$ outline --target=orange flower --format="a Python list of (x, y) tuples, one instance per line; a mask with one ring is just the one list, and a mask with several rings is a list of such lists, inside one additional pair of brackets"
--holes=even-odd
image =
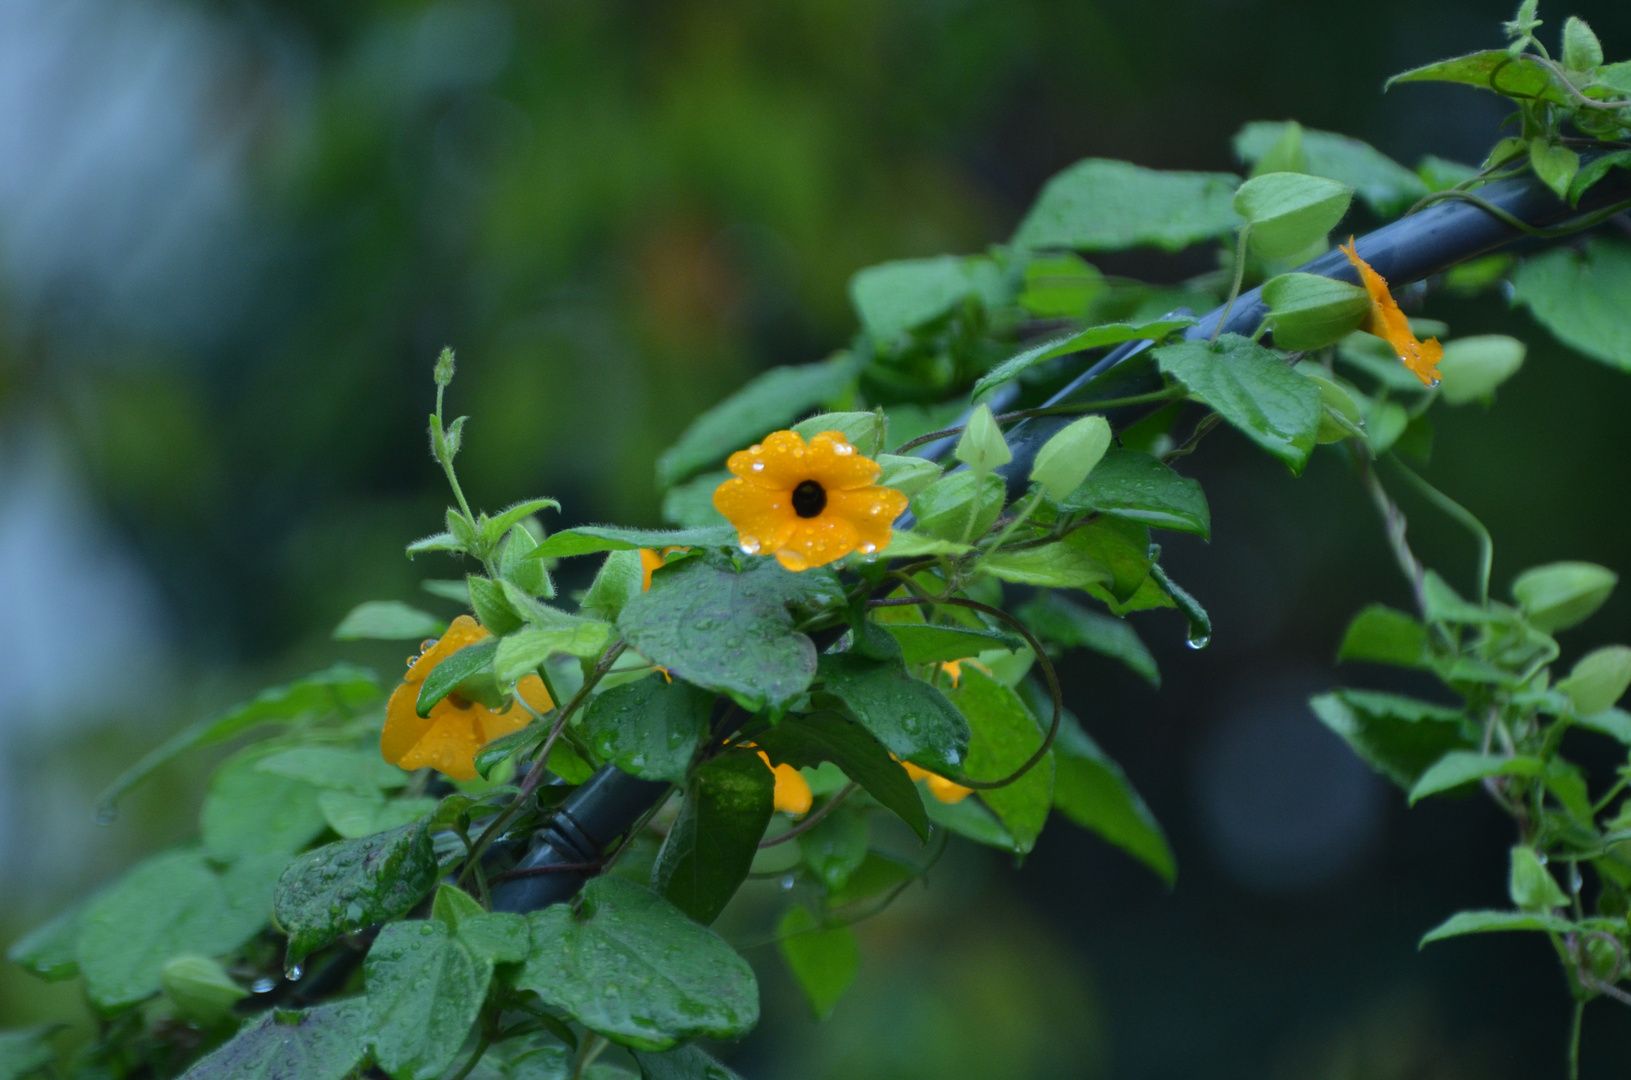
[(808, 783), (798, 769), (788, 764), (772, 766), (767, 754), (761, 750), (757, 754), (773, 772), (775, 779), (773, 798), (775, 810), (797, 817), (808, 813), (813, 801), (813, 793)]
[(1339, 246), (1358, 272), (1371, 300), (1371, 309), (1361, 329), (1388, 341), (1402, 363), (1428, 387), (1438, 386), (1440, 380), (1436, 364), (1442, 359), (1443, 349), (1435, 337), (1423, 342), (1418, 340), (1411, 331), (1406, 317), (1392, 298), (1386, 280), (1358, 255), (1351, 236), (1349, 244)]
[(959, 660), (941, 661), (940, 666), (951, 679), (953, 686), (957, 685), (961, 672), (962, 664), (968, 664), (989, 675), (991, 671), (986, 665), (973, 658), (964, 658)]
[(655, 549), (639, 548), (639, 556), (643, 575), (642, 592), (650, 590), (653, 571), (664, 566), (668, 555), (677, 551), (689, 551), (687, 547), (670, 546), (663, 548), (660, 552)]
[(903, 768), (914, 782), (921, 780), (926, 781), (929, 791), (938, 801), (948, 804), (958, 803), (971, 794), (971, 789), (961, 786), (950, 780), (923, 769), (909, 762), (901, 762)]
[[(449, 655), (491, 635), (470, 616), (458, 616), (440, 639), (429, 643), (420, 656), (410, 659), (408, 673), (389, 699), (381, 743), (382, 756), (388, 762), (410, 770), (430, 766), (457, 780), (475, 779), (474, 755), (489, 742), (527, 726), (533, 716), (516, 702), (500, 713), (452, 693), (431, 708), (429, 717), (419, 717), (415, 706), (421, 687), (433, 668)], [(535, 673), (519, 680), (516, 693), (541, 714), (555, 707), (541, 679)]]
[(774, 554), (783, 567), (794, 572), (831, 563), (855, 550), (869, 555), (888, 545), (892, 522), (908, 507), (905, 494), (873, 484), (882, 470), (875, 462), (859, 454), (840, 431), (821, 432), (808, 442), (793, 431), (778, 431), (766, 437), (762, 443), (731, 455), (726, 465), (736, 477), (726, 481), (714, 493), (713, 504), (738, 530), (741, 549), (750, 554)]

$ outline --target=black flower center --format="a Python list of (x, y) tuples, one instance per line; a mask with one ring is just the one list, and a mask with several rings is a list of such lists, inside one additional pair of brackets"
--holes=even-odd
[(827, 495), (821, 484), (814, 480), (804, 480), (793, 490), (791, 498), (793, 509), (802, 518), (814, 518), (822, 512), (827, 502)]

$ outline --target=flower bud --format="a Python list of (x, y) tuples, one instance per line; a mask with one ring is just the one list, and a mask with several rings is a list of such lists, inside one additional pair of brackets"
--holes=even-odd
[(1570, 696), (1577, 716), (1589, 716), (1601, 712), (1613, 706), (1631, 685), (1631, 646), (1613, 645), (1594, 650), (1576, 663), (1569, 676), (1558, 683), (1556, 689)]
[(1094, 415), (1078, 419), (1051, 437), (1037, 454), (1030, 476), (1031, 480), (1041, 485), (1046, 495), (1056, 500), (1066, 497), (1079, 486), (1103, 457), (1111, 442), (1111, 432), (1107, 421), (1101, 416)]
[(1274, 342), (1279, 348), (1305, 350), (1321, 348), (1339, 341), (1358, 328), (1370, 311), (1371, 301), (1366, 289), (1322, 276), (1302, 273), (1289, 273), (1272, 278), (1262, 287), (1262, 297), (1270, 309), (1268, 320), (1274, 334)]
[(981, 404), (970, 417), (955, 452), (955, 457), (966, 464), (976, 473), (988, 473), (1012, 460), (1012, 453), (988, 405)]
[(1254, 249), (1269, 258), (1283, 258), (1300, 252), (1327, 235), (1346, 213), (1352, 198), (1352, 189), (1335, 181), (1302, 173), (1272, 172), (1257, 176), (1243, 183), (1234, 197), (1234, 209), (1248, 220), (1250, 227), (1249, 242)]
[(225, 1017), (237, 1002), (249, 994), (236, 984), (217, 961), (201, 955), (183, 955), (171, 959), (161, 969), (159, 975), (161, 986), (183, 1017), (201, 1025), (212, 1025)]
[(1537, 628), (1548, 633), (1569, 628), (1585, 620), (1604, 603), (1617, 583), (1617, 575), (1607, 568), (1586, 562), (1559, 562), (1529, 569), (1519, 575), (1512, 585), (1512, 595), (1531, 623)]
[(1598, 37), (1586, 22), (1576, 16), (1570, 16), (1564, 24), (1562, 58), (1565, 68), (1578, 72), (1590, 72), (1604, 62), (1604, 53)]
[(1445, 345), (1443, 358), (1439, 362), (1442, 396), (1449, 405), (1457, 405), (1476, 400), (1489, 400), (1498, 386), (1518, 371), (1525, 359), (1526, 345), (1519, 340), (1503, 335), (1480, 335), (1454, 340)]

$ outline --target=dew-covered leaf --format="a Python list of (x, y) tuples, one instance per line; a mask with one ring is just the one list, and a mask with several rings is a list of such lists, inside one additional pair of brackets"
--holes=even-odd
[(600, 760), (612, 762), (625, 772), (646, 779), (683, 783), (698, 746), (707, 737), (714, 695), (685, 682), (656, 674), (607, 690), (592, 701), (583, 720), (583, 733)]
[(1230, 174), (1158, 171), (1115, 160), (1085, 159), (1051, 178), (1016, 232), (1012, 242), (1015, 248), (1065, 248), (1086, 251), (1106, 251), (1148, 246), (1173, 251), (1232, 232), (1243, 221), (1231, 205), (1239, 178)]
[(719, 915), (747, 876), (773, 810), (774, 775), (755, 752), (734, 749), (697, 767), (690, 778), (680, 810), (659, 852), (652, 870), (652, 884), (669, 902), (702, 925), (709, 924)]

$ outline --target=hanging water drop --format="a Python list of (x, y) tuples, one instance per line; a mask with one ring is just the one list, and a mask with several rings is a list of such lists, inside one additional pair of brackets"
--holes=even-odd
[(1204, 648), (1210, 643), (1210, 633), (1203, 628), (1194, 628), (1186, 639), (1186, 644), (1190, 649), (1199, 650)]
[(794, 874), (788, 873), (781, 878), (779, 884), (783, 890), (791, 890), (794, 886), (796, 880)]
[(270, 977), (263, 976), (254, 980), (251, 984), (251, 992), (255, 994), (262, 994), (270, 992), (277, 985), (277, 981)]
[(296, 963), (286, 968), (285, 973), (285, 979), (291, 982), (298, 982), (302, 977), (304, 972), (301, 963)]

